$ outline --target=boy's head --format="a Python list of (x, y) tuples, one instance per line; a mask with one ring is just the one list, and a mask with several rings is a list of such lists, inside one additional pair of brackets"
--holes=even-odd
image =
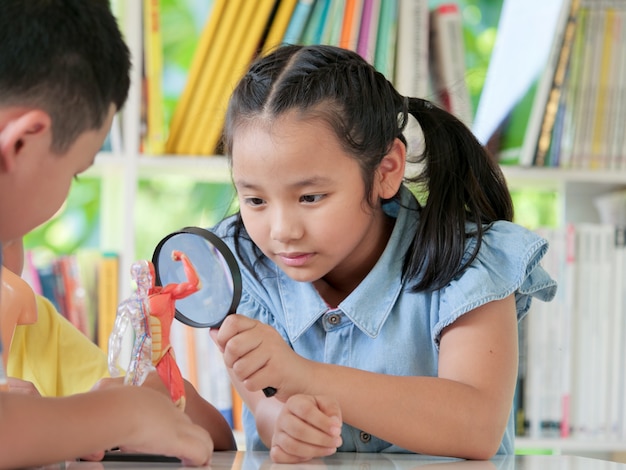
[(90, 166), (110, 127), (112, 116), (125, 102), (129, 87), (130, 54), (106, 0), (3, 0), (0, 18), (0, 241), (20, 236), (46, 220), (58, 209), (66, 197), (72, 177)]

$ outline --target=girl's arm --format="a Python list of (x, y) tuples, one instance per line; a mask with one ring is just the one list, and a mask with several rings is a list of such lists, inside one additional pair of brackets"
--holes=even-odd
[(518, 359), (518, 343), (517, 322), (514, 296), (502, 300), (491, 302), (465, 314), (443, 332), (440, 345), (439, 370), (438, 377), (399, 377), (376, 374), (344, 367), (313, 363), (310, 380), (305, 384), (307, 393), (313, 394), (325, 392), (336, 397), (339, 401), (345, 422), (406, 449), (425, 454), (442, 455), (473, 459), (489, 459), (498, 451), (511, 410), (517, 375)]
[(215, 450), (223, 451), (226, 450), (237, 450), (236, 443), (231, 429), (228, 423), (218, 409), (200, 395), (192, 384), (184, 379), (186, 399), (185, 412), (191, 418), (193, 422), (201, 426), (208, 431), (213, 440)]
[[(258, 330), (272, 327), (236, 315), (225, 320), (216, 339), (225, 352), (224, 357), (228, 367), (233, 368), (233, 378), (239, 389), (258, 390), (271, 384), (278, 389), (277, 399), (283, 401), (294, 394), (329, 395), (338, 400), (344, 422), (401, 447), (419, 453), (475, 459), (488, 459), (498, 451), (510, 413), (517, 376), (518, 354), (517, 321), (514, 296), (491, 302), (464, 315), (443, 331), (440, 344), (439, 377), (393, 376), (368, 372), (352, 368), (310, 361), (295, 354), (275, 331), (273, 335), (267, 330), (260, 334)], [(262, 394), (256, 392), (252, 395), (243, 392), (242, 396), (254, 412), (262, 439), (267, 445), (267, 434), (271, 432), (277, 411), (268, 412), (270, 404), (259, 401)]]
[(193, 423), (187, 416), (171, 404), (167, 396), (146, 388), (121, 386), (105, 390), (96, 391), (60, 398), (45, 398), (13, 393), (0, 393), (0, 468), (11, 468), (35, 466), (55, 463), (87, 455), (102, 455), (104, 450), (118, 446), (130, 451), (163, 454), (177, 457), (192, 465), (204, 465), (209, 461), (213, 450), (213, 444), (208, 432)]

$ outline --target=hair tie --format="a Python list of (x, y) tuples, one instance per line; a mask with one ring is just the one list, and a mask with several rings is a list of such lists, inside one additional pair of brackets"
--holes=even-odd
[(433, 105), (430, 101), (424, 99), (418, 98), (416, 98), (420, 106), (421, 106), (426, 109), (433, 109), (434, 106)]

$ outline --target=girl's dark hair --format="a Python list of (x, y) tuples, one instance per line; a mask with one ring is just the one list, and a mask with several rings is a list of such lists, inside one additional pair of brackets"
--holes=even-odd
[[(260, 118), (271, 119), (290, 111), (298, 111), (302, 116), (322, 118), (331, 126), (346, 151), (358, 161), (365, 186), (365, 199), (369, 201), (376, 169), (397, 137), (406, 145), (405, 131), (409, 113), (417, 119), (424, 137), (423, 152), (408, 159), (420, 164), (421, 171), (416, 176), (404, 178), (407, 183), (414, 183), (425, 191), (425, 203), (419, 206), (420, 221), (404, 263), (403, 276), (411, 280), (413, 291), (431, 290), (443, 287), (464, 270), (475, 258), (481, 245), (483, 233), (493, 221), (513, 219), (512, 201), (500, 168), (466, 126), (451, 114), (423, 99), (406, 98), (399, 94), (387, 79), (355, 52), (331, 46), (319, 45), (310, 46), (284, 45), (256, 61), (237, 85), (230, 100), (226, 116), (223, 145), (227, 155), (231, 155), (234, 134), (237, 128)], [(247, 236), (239, 213), (234, 221), (236, 237)], [(467, 236), (477, 239), (470, 257), (464, 258)]]
[(129, 88), (130, 53), (111, 11), (107, 0), (2, 0), (0, 19), (0, 106), (30, 106), (42, 109), (52, 117), (52, 150), (58, 153), (66, 151), (80, 134), (88, 130), (100, 129), (109, 113), (111, 103), (119, 110), (125, 102)]

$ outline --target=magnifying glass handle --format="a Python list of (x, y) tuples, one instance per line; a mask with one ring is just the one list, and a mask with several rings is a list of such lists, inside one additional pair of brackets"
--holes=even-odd
[(277, 392), (277, 389), (273, 387), (267, 387), (263, 389), (263, 391), (264, 395), (269, 398), (270, 397), (274, 396)]

